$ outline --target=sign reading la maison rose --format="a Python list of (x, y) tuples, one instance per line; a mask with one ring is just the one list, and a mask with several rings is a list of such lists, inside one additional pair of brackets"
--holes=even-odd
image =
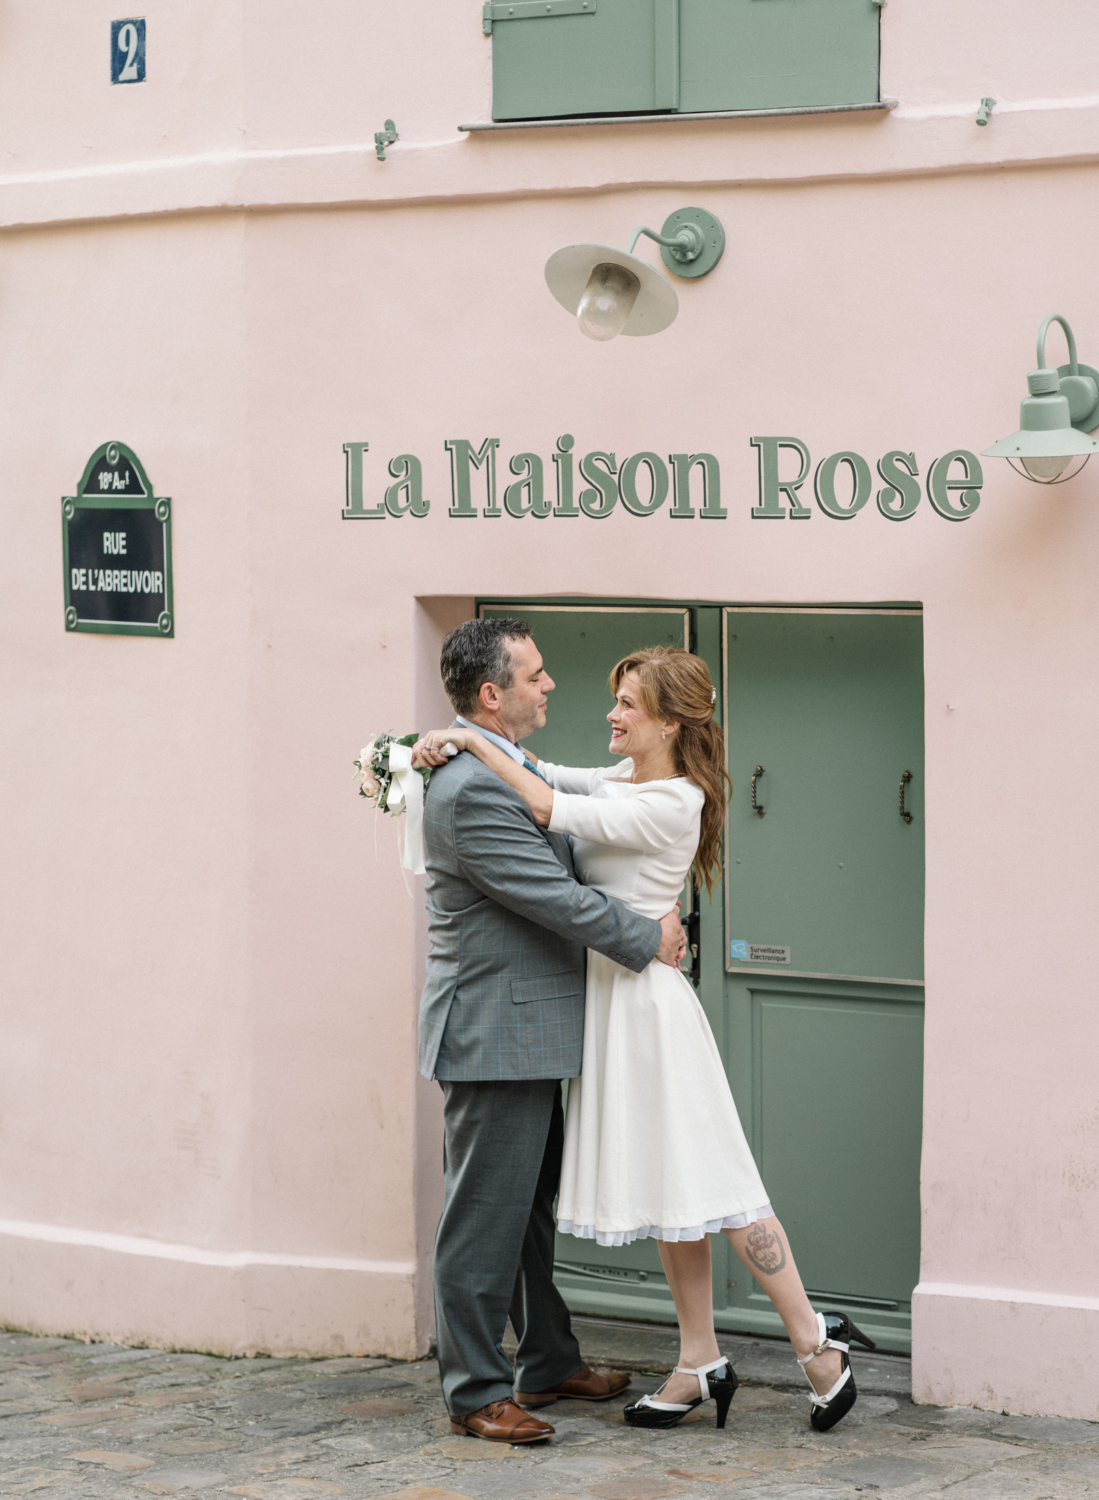
[[(726, 519), (729, 513), (722, 501), (720, 462), (713, 453), (636, 453), (622, 458), (600, 449), (579, 456), (571, 434), (558, 437), (549, 468), (539, 453), (521, 452), (509, 458), (505, 473), (499, 438), (487, 438), (478, 446), (465, 439), (446, 439), (450, 470), (450, 502), (446, 514), (452, 518), (606, 518), (618, 508), (635, 517), (653, 516), (665, 508), (672, 519)], [(844, 450), (829, 454), (814, 464), (806, 443), (793, 436), (760, 436), (749, 439), (757, 454), (758, 496), (750, 515), (757, 520), (809, 520), (816, 510), (832, 520), (852, 520), (874, 498), (879, 514), (893, 522), (909, 520), (925, 496), (937, 515), (954, 523), (970, 518), (979, 506), (984, 474), (977, 456), (959, 448), (935, 458), (922, 473), (914, 453), (891, 449), (872, 465), (858, 452)], [(417, 455), (402, 453), (387, 461), (388, 480), (368, 478), (368, 442), (345, 443), (346, 499), (343, 519), (423, 518), (431, 512), (432, 501), (424, 495), (423, 465)]]

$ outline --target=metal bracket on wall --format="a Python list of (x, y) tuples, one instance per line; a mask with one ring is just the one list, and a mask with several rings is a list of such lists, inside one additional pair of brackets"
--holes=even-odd
[(398, 138), (393, 120), (387, 119), (384, 123), (384, 130), (374, 134), (374, 140), (377, 159), (382, 162), (386, 160), (385, 150), (386, 146), (395, 142)]
[(980, 104), (975, 123), (979, 126), (987, 126), (992, 111), (997, 101), (994, 97), (987, 96), (982, 98)]
[(482, 10), (482, 27), (484, 35), (491, 35), (494, 22), (539, 19), (568, 15), (595, 15), (598, 0), (509, 0), (487, 0)]

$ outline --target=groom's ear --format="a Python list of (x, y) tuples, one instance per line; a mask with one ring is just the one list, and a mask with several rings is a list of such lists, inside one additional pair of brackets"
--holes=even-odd
[(484, 682), (481, 687), (478, 694), (482, 707), (490, 712), (496, 712), (502, 704), (502, 696), (500, 690), (496, 684), (489, 682)]

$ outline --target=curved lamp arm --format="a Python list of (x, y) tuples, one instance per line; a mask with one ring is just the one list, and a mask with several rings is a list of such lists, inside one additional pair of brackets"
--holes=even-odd
[(631, 235), (627, 247), (627, 252), (632, 254), (639, 238), (645, 235), (660, 245), (671, 249), (679, 261), (694, 261), (701, 252), (705, 241), (702, 231), (695, 224), (687, 224), (673, 237), (666, 237), (644, 226), (637, 227)]
[(1038, 368), (1042, 369), (1047, 368), (1045, 354), (1045, 342), (1047, 331), (1052, 323), (1056, 322), (1060, 324), (1065, 334), (1068, 346), (1070, 373), (1077, 376), (1079, 372), (1076, 345), (1073, 333), (1066, 319), (1060, 315), (1049, 315), (1041, 324), (1038, 336), (1037, 351)]

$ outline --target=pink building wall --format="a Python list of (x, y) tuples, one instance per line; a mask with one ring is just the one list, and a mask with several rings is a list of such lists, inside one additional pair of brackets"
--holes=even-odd
[[(107, 83), (108, 9), (13, 2), (0, 63), (0, 400), (7, 585), (0, 595), (4, 860), (0, 870), (0, 1319), (25, 1327), (214, 1349), (412, 1354), (427, 1347), (439, 1149), (436, 1095), (413, 1071), (422, 928), (397, 872), (395, 833), (355, 802), (349, 762), (368, 730), (416, 724), (445, 712), (433, 674), (439, 636), (477, 594), (513, 592), (768, 602), (921, 600), (925, 613), (927, 761), (927, 991), (922, 1273), (913, 1315), (917, 1398), (1097, 1418), (1083, 1364), (1099, 1330), (1094, 970), (1096, 665), (1099, 470), (1046, 493), (989, 458), (978, 512), (952, 526), (927, 505), (900, 527), (869, 506), (850, 522), (759, 523), (754, 434), (796, 433), (813, 452), (915, 450), (921, 468), (952, 447), (978, 451), (1013, 428), (1040, 318), (1057, 310), (1073, 321), (1083, 359), (1099, 364), (1091, 232), (1099, 226), (1099, 95), (1089, 92), (1099, 21), (1092, 5), (890, 3), (883, 12), (883, 94), (901, 101), (891, 114), (459, 134), (457, 124), (489, 117), (489, 51), (476, 6), (380, 10), (329, 0), (311, 8), (304, 56), (300, 6), (148, 5), (148, 83), (128, 90)], [(500, 436), (502, 454), (550, 451), (564, 431), (587, 449), (715, 452), (729, 518), (715, 524), (613, 514), (606, 522), (451, 520), (446, 438)], [(177, 636), (171, 642), (65, 633), (58, 508), (95, 446), (125, 440), (173, 504)], [(730, 246), (711, 277), (679, 285), (680, 318), (655, 338), (590, 345), (544, 289), (544, 259), (572, 239), (612, 242), (692, 201), (719, 215)], [(430, 515), (361, 525), (341, 521), (347, 441), (365, 441), (368, 503), (380, 500), (391, 455), (422, 458)], [(379, 164), (371, 138), (390, 115), (401, 137)], [(983, 94), (999, 99), (988, 129), (973, 124)]]

